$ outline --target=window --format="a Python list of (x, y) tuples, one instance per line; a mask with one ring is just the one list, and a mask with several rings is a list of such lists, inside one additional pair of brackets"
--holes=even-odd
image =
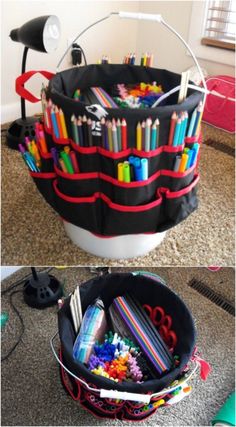
[[(225, 13), (224, 14), (229, 22), (223, 23), (221, 21), (221, 28), (226, 28), (226, 33), (223, 38), (228, 37), (232, 37), (232, 33), (235, 32), (235, 23), (235, 0), (229, 1), (198, 1), (194, 0), (192, 3), (192, 8), (189, 26), (189, 34), (188, 43), (197, 57), (205, 60), (232, 66), (235, 66), (235, 50), (227, 49), (217, 46), (213, 47), (202, 43), (202, 39), (207, 38), (211, 34), (210, 38), (214, 38), (216, 34), (221, 35), (223, 33), (213, 32), (206, 33), (207, 24), (209, 27), (209, 22), (207, 19), (211, 12), (209, 10), (211, 3), (218, 3), (227, 5), (231, 7), (231, 12)], [(232, 39), (228, 42), (234, 43), (235, 43), (235, 39)], [(216, 16), (216, 10), (213, 15)], [(229, 39), (227, 38), (227, 43)]]
[(205, 23), (205, 27), (204, 36), (201, 41), (202, 45), (212, 46), (231, 50), (235, 50), (235, 40), (236, 18), (236, 1), (219, 1), (209, 1), (208, 4)]

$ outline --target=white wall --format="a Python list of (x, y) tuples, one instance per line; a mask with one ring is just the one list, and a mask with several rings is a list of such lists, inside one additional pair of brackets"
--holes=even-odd
[[(20, 105), (19, 98), (15, 91), (15, 78), (20, 75), (23, 45), (12, 41), (9, 36), (11, 30), (19, 27), (24, 23), (33, 18), (42, 15), (53, 14), (57, 15), (61, 23), (62, 36), (59, 47), (55, 53), (48, 54), (32, 51), (28, 51), (27, 70), (46, 70), (55, 72), (55, 68), (67, 46), (67, 39), (76, 35), (91, 23), (103, 17), (112, 11), (126, 10), (139, 11), (139, 2), (133, 1), (78, 1), (57, 0), (41, 1), (37, 0), (25, 1), (2, 0), (1, 47), (2, 51), (1, 58), (2, 97), (1, 101), (2, 111), (2, 123), (15, 119), (20, 116)], [(104, 54), (110, 55), (112, 62), (121, 62), (125, 53), (136, 49), (138, 22), (134, 21), (121, 20), (117, 17), (112, 17), (107, 21), (100, 23), (83, 36), (78, 41), (84, 49), (86, 54), (88, 63), (95, 63)], [(43, 77), (37, 76), (25, 85), (30, 90), (38, 97)], [(40, 103), (32, 104), (27, 102), (26, 110), (28, 115), (40, 111)], [(62, 63), (62, 70), (70, 66), (68, 60)]]
[[(186, 49), (182, 44), (179, 39), (163, 26), (155, 23), (150, 23), (147, 21), (140, 21), (138, 32), (138, 41), (137, 43), (139, 55), (148, 50), (154, 53), (155, 57), (154, 65), (160, 68), (165, 68), (175, 72), (180, 72), (194, 65), (192, 58), (186, 54)], [(166, 1), (146, 1), (140, 2), (140, 10), (144, 13), (160, 13), (165, 21), (174, 28), (188, 43), (190, 21), (192, 8), (194, 1)], [(201, 66), (207, 70), (209, 74), (215, 75), (220, 74), (226, 74), (234, 76), (234, 67), (214, 62), (203, 60), (198, 58)]]

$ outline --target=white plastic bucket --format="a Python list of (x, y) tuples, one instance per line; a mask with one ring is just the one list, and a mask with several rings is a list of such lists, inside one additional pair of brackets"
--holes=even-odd
[(75, 244), (85, 251), (93, 255), (104, 258), (115, 259), (124, 259), (133, 258), (139, 256), (143, 256), (158, 246), (164, 239), (166, 232), (150, 234), (146, 234), (124, 235), (112, 237), (99, 237), (84, 229), (65, 221), (63, 221), (66, 233), (71, 240)]

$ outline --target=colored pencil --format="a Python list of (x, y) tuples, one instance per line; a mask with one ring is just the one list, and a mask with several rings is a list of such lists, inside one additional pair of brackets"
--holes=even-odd
[(142, 150), (142, 131), (140, 122), (138, 122), (136, 129), (136, 149), (140, 151)]
[(127, 127), (126, 120), (124, 119), (122, 119), (121, 126), (121, 136), (122, 150), (126, 150), (127, 148)]
[(172, 145), (173, 144), (173, 140), (175, 129), (175, 128), (177, 121), (178, 116), (177, 116), (176, 112), (173, 112), (172, 117), (171, 115), (170, 127), (168, 141), (168, 145)]

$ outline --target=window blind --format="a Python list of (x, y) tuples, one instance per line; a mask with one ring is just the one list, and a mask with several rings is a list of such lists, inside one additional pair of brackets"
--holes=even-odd
[(218, 47), (225, 49), (235, 50), (236, 21), (236, 1), (234, 0), (220, 1), (222, 0), (217, 0), (215, 1), (208, 1), (207, 5), (207, 9), (204, 32), (204, 36), (201, 41), (202, 44), (211, 46)]

